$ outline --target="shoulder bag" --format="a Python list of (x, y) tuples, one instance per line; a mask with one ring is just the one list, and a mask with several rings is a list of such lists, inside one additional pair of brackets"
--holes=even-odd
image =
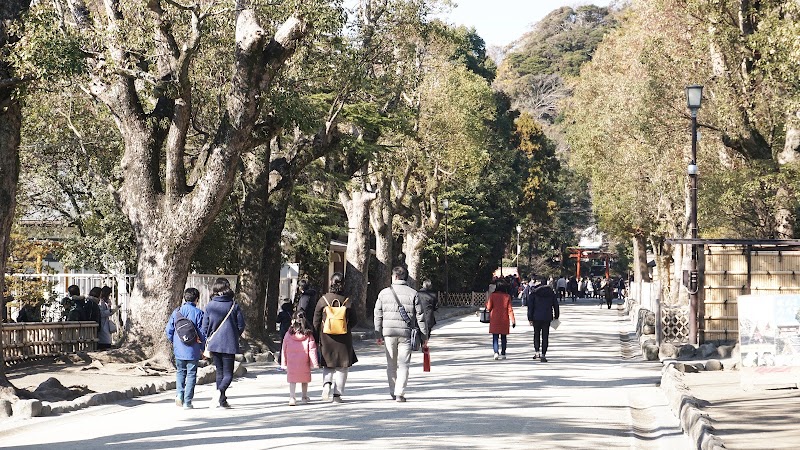
[(422, 339), (422, 335), (421, 331), (417, 325), (413, 322), (404, 307), (399, 300), (397, 295), (392, 286), (389, 287), (393, 294), (395, 300), (398, 306), (400, 315), (410, 329), (411, 331), (410, 344), (411, 342), (411, 351), (418, 351), (421, 347)]
[(223, 320), (221, 321), (219, 326), (212, 332), (210, 336), (207, 337), (206, 342), (206, 346), (203, 355), (205, 358), (209, 359), (212, 357), (211, 352), (208, 347), (208, 345), (211, 340), (217, 333), (220, 327), (225, 323), (232, 312), (236, 305), (234, 300), (231, 307)]

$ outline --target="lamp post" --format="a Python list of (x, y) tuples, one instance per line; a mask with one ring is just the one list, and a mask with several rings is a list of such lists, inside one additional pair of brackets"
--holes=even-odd
[[(701, 106), (703, 85), (691, 85), (686, 87), (687, 105), (691, 113), (691, 160), (687, 168), (690, 184), (690, 212), (689, 223), (691, 239), (698, 239), (697, 210), (698, 171), (697, 160), (697, 113)], [(691, 245), (691, 263), (688, 283), (689, 297), (689, 344), (698, 344), (699, 289), (698, 282), (698, 246), (694, 241)]]
[(520, 236), (522, 227), (518, 224), (516, 227), (517, 235), (517, 240), (516, 257), (518, 269), (518, 274), (519, 276), (520, 257), (521, 249), (520, 240)]
[(445, 255), (444, 253), (445, 261), (445, 286), (446, 298), (449, 302), (449, 275), (448, 252), (448, 221), (449, 199), (444, 199), (442, 205), (443, 205), (445, 221)]

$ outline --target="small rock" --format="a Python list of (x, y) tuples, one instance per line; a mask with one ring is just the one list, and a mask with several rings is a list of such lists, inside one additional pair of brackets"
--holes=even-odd
[(676, 358), (678, 353), (676, 347), (671, 343), (665, 343), (667, 342), (661, 344), (659, 351), (659, 355), (660, 359), (671, 359)]
[(694, 365), (690, 364), (682, 364), (683, 368), (682, 372), (687, 373), (697, 373), (699, 372), (698, 368)]
[(43, 405), (40, 414), (40, 416), (48, 416), (50, 415), (52, 411), (52, 407), (49, 405), (45, 405), (47, 404)]
[(653, 361), (658, 360), (659, 356), (659, 347), (654, 344), (645, 344), (642, 348), (642, 353), (645, 359), (649, 361)]
[(254, 352), (247, 352), (244, 354), (245, 362), (246, 362), (250, 363), (255, 362), (255, 357), (253, 353)]
[(719, 371), (724, 369), (723, 364), (718, 360), (713, 359), (708, 361), (707, 361), (705, 365), (705, 370), (708, 371)]
[(683, 359), (690, 359), (694, 357), (696, 353), (696, 349), (693, 345), (689, 344), (685, 344), (678, 348), (678, 358)]
[(268, 353), (261, 353), (255, 356), (255, 361), (258, 362), (267, 362), (268, 360)]
[(720, 358), (726, 358), (730, 357), (734, 347), (729, 345), (721, 345), (717, 347), (717, 353)]
[(652, 325), (644, 325), (642, 329), (642, 334), (647, 335), (654, 335), (655, 333), (655, 327)]
[(656, 317), (654, 312), (647, 311), (644, 322), (645, 325), (654, 326), (655, 326), (656, 320), (655, 321)]
[(704, 371), (705, 369), (705, 365), (702, 363), (694, 363), (690, 365), (693, 366), (699, 372)]
[(38, 416), (41, 412), (42, 408), (42, 403), (38, 400), (23, 400), (21, 399), (14, 403), (12, 407), (13, 413), (14, 418), (29, 418)]
[(672, 363), (672, 365), (678, 372), (685, 373), (686, 371), (686, 365), (683, 363)]
[(233, 375), (237, 377), (241, 377), (245, 375), (247, 372), (246, 367), (242, 363), (237, 361), (234, 365), (234, 368)]
[(707, 358), (713, 355), (717, 354), (717, 346), (712, 343), (706, 343), (699, 346), (698, 351), (699, 355), (703, 358)]
[(243, 354), (236, 354), (235, 357), (235, 361), (240, 362), (244, 362), (245, 360), (245, 358)]
[(12, 405), (10, 401), (6, 400), (0, 400), (0, 418), (9, 417), (11, 417), (13, 413)]

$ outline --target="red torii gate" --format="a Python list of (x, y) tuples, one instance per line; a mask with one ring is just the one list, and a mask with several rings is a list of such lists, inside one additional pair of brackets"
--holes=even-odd
[(568, 249), (570, 252), (569, 258), (573, 258), (576, 259), (576, 279), (580, 281), (581, 275), (581, 261), (583, 258), (594, 259), (602, 259), (605, 263), (605, 277), (610, 279), (610, 257), (613, 255), (609, 252), (603, 251), (597, 249), (584, 247), (569, 247)]

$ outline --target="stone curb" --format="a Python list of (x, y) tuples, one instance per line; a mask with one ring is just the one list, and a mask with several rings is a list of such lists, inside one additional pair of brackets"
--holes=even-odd
[(693, 396), (688, 388), (682, 381), (682, 374), (675, 368), (673, 363), (669, 363), (665, 367), (662, 374), (661, 387), (667, 398), (671, 409), (678, 419), (684, 432), (692, 439), (698, 450), (722, 450), (726, 448), (722, 439), (714, 434), (715, 430), (710, 421), (708, 414), (702, 412), (701, 407), (708, 403)]
[[(176, 380), (163, 380), (156, 383), (150, 383), (120, 391), (103, 392), (87, 394), (71, 401), (47, 402), (33, 401), (40, 402), (41, 407), (37, 414), (32, 416), (44, 416), (60, 414), (99, 405), (114, 403), (118, 401), (142, 396), (151, 395), (176, 389)], [(209, 384), (216, 381), (216, 368), (210, 365), (198, 368), (197, 384)], [(237, 362), (234, 371), (234, 377), (242, 377), (248, 372), (244, 364)], [(13, 415), (18, 418), (26, 418), (22, 415)], [(21, 400), (17, 402), (25, 402)]]

